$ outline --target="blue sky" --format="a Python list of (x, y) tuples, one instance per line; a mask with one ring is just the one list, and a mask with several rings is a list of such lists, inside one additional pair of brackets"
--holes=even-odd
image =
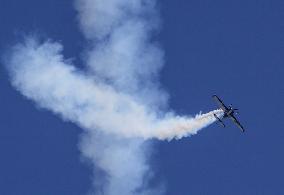
[[(215, 123), (191, 137), (170, 141), (155, 141), (155, 148), (151, 160), (151, 165), (156, 174), (154, 182), (164, 181), (167, 195), (210, 194), (284, 194), (283, 171), (284, 158), (282, 154), (284, 133), (282, 116), (284, 116), (283, 105), (284, 87), (283, 69), (284, 34), (283, 17), (284, 4), (281, 0), (267, 1), (227, 1), (223, 0), (213, 1), (174, 1), (158, 1), (162, 20), (162, 27), (156, 38), (165, 52), (165, 65), (160, 74), (162, 87), (170, 94), (169, 106), (179, 114), (193, 115), (201, 111), (205, 112), (217, 108), (210, 96), (216, 93), (227, 102), (240, 109), (239, 118), (247, 130), (245, 134), (241, 134), (239, 130), (227, 120), (225, 130)], [(1, 63), (0, 80), (0, 88), (2, 92), (0, 96), (1, 117), (0, 130), (0, 194), (14, 195), (21, 194), (66, 194), (71, 195), (86, 194), (91, 187), (92, 177), (92, 170), (80, 157), (78, 143), (82, 130), (72, 123), (63, 121), (48, 111), (40, 109), (11, 87), (5, 67)], [(19, 41), (24, 34), (36, 33), (54, 40), (59, 40), (64, 46), (64, 55), (68, 58), (72, 57), (80, 66), (80, 56), (84, 47), (84, 39), (77, 26), (76, 13), (70, 1), (55, 1), (29, 0), (23, 1), (9, 0), (0, 0), (0, 21), (2, 25), (0, 34), (1, 54), (5, 53), (9, 46)]]

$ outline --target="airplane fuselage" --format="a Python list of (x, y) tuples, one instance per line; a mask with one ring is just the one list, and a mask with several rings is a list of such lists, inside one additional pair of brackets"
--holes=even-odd
[(234, 109), (230, 107), (227, 111), (224, 112), (223, 118), (226, 118), (234, 114)]

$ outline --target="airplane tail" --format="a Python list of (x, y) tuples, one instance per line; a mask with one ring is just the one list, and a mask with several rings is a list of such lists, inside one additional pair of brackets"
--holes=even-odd
[(225, 126), (225, 125), (222, 120), (218, 117), (217, 116), (215, 113), (214, 116), (220, 123), (224, 128)]

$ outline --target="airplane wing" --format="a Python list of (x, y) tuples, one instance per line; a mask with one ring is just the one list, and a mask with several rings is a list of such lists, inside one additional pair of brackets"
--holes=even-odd
[(224, 112), (228, 111), (229, 110), (222, 101), (217, 95), (214, 95), (212, 96), (213, 98)]
[(241, 130), (243, 133), (245, 131), (243, 127), (240, 123), (236, 118), (234, 115), (229, 115), (229, 117)]

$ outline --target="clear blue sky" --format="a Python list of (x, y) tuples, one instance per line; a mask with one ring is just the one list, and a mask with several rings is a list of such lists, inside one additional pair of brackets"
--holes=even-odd
[[(223, 129), (218, 124), (214, 124), (192, 137), (170, 142), (156, 142), (156, 151), (153, 157), (153, 168), (156, 172), (156, 181), (165, 181), (167, 188), (167, 195), (209, 194), (220, 195), (284, 194), (284, 158), (283, 154), (284, 142), (284, 106), (283, 102), (284, 96), (284, 56), (284, 2), (280, 0), (241, 0), (237, 1), (219, 0), (215, 1), (207, 0), (181, 0), (177, 1), (167, 0), (160, 0), (159, 4), (163, 23), (161, 30), (157, 37), (166, 53), (165, 66), (161, 73), (162, 86), (170, 93), (170, 106), (180, 114), (195, 114), (201, 110), (205, 112), (217, 108), (210, 96), (216, 93), (222, 97), (226, 103), (231, 103), (240, 109), (239, 119), (247, 130), (244, 135), (227, 120), (227, 128)], [(37, 109), (33, 103), (27, 100), (10, 86), (5, 68), (1, 64), (0, 75), (0, 195), (73, 195), (86, 194), (90, 187), (92, 178), (91, 169), (80, 161), (80, 154), (77, 146), (81, 129), (71, 123), (65, 122), (47, 111)], [(0, 51), (2, 55), (10, 45), (20, 39), (23, 34), (35, 32), (62, 42), (65, 48), (64, 53), (66, 57), (80, 57), (84, 42), (76, 23), (76, 13), (71, 2), (66, 0), (27, 0), (23, 1), (13, 0), (0, 0)]]

